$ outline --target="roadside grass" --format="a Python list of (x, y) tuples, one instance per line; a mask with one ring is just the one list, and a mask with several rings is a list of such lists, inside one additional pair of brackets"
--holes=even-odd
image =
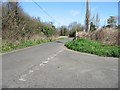
[(24, 48), (37, 45), (40, 44), (54, 41), (55, 40), (47, 39), (42, 39), (38, 40), (31, 40), (23, 41), (18, 44), (17, 44), (10, 42), (2, 44), (2, 46), (0, 48), (0, 52), (5, 53), (5, 52), (9, 52), (15, 50)]
[(52, 38), (45, 39), (33, 40), (29, 40), (23, 41), (18, 44), (12, 43), (14, 42), (9, 42), (1, 44), (0, 47), (0, 52), (3, 53), (13, 51), (18, 49), (22, 49), (27, 47), (34, 46), (38, 45), (43, 43), (52, 42), (56, 40), (61, 40), (65, 38), (63, 37), (61, 37), (57, 39), (50, 39)]
[(86, 39), (81, 38), (81, 39), (74, 40), (66, 43), (65, 46), (70, 49), (77, 51), (82, 52), (93, 54), (101, 56), (110, 57), (118, 57), (119, 59), (120, 55), (120, 47), (119, 46), (115, 46), (104, 44), (100, 42)]

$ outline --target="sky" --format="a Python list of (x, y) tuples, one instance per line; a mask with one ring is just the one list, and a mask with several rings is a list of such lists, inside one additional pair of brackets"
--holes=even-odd
[[(85, 15), (86, 7), (86, 3), (84, 2), (37, 2), (37, 3), (41, 8), (42, 6), (43, 11), (34, 3), (32, 2), (20, 2), (20, 5), (24, 11), (25, 12), (31, 16), (32, 17), (40, 17), (40, 19), (44, 22), (53, 22), (56, 27), (58, 27), (62, 25), (64, 25), (68, 26), (70, 23), (75, 22), (81, 23), (83, 26), (85, 22)], [(92, 16), (97, 13), (99, 13), (100, 21), (100, 26), (106, 25), (107, 23), (106, 19), (107, 20), (110, 16), (118, 16), (118, 3), (116, 2), (90, 2), (90, 6), (91, 16)], [(49, 15), (49, 16), (45, 13), (44, 12), (45, 10)]]

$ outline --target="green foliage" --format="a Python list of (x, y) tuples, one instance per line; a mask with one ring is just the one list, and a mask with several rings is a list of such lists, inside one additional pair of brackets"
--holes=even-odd
[(90, 31), (95, 31), (96, 29), (96, 27), (93, 23), (92, 21), (90, 24)]
[(51, 27), (45, 26), (42, 31), (47, 37), (49, 37), (53, 36), (55, 32), (55, 28)]
[[(3, 42), (0, 48), (1, 53), (2, 52), (6, 52), (14, 50), (21, 48), (23, 48), (39, 44), (47, 42), (53, 41), (53, 39), (49, 39), (51, 36), (56, 35), (56, 29), (54, 25), (52, 24), (54, 23), (46, 23), (45, 21), (45, 23), (41, 21), (39, 17), (38, 18), (34, 17), (30, 17), (28, 14), (23, 11), (19, 3), (20, 2), (8, 2), (10, 1), (2, 3), (2, 11), (3, 9), (2, 16), (2, 40)], [(44, 38), (46, 39), (41, 39), (39, 38)], [(45, 37), (49, 37), (49, 38), (47, 38)]]
[(60, 36), (68, 36), (69, 32), (67, 28), (68, 27), (62, 26), (61, 25), (60, 32)]
[(69, 30), (69, 36), (71, 37), (75, 37), (75, 34), (77, 30), (78, 32), (81, 31), (85, 30), (84, 29), (84, 25), (83, 27), (80, 23), (74, 22), (72, 23), (68, 26)]
[(22, 41), (19, 45), (11, 42), (7, 43), (3, 45), (1, 46), (3, 47), (0, 47), (1, 52), (6, 52), (13, 51), (14, 50), (23, 48), (32, 46), (44, 43), (54, 41), (50, 39), (41, 39), (39, 40), (32, 40)]
[(103, 44), (99, 42), (91, 40), (83, 39), (80, 39), (72, 41), (66, 43), (65, 46), (66, 46), (70, 49), (81, 52), (89, 53), (94, 54), (101, 56), (117, 57), (120, 57), (120, 47), (118, 46), (113, 46), (105, 44)]
[(117, 20), (115, 16), (110, 16), (110, 18), (108, 18), (107, 22), (109, 27), (115, 27), (117, 22)]
[(69, 36), (71, 37), (75, 37), (76, 31), (74, 30), (70, 30)]
[(29, 40), (35, 36), (38, 35), (36, 36), (42, 37), (41, 34), (42, 33), (44, 33), (44, 38), (45, 36), (49, 37), (55, 35), (55, 30), (56, 30), (54, 25), (50, 23), (48, 24), (49, 23), (44, 23), (40, 20), (39, 16), (38, 18), (32, 17), (31, 17), (26, 13), (23, 11), (18, 2), (5, 2), (4, 4), (3, 2), (2, 9), (3, 9), (2, 16), (3, 16), (2, 19), (3, 23), (2, 21), (2, 40), (6, 40), (16, 42), (14, 41), (19, 40), (20, 42), (21, 38), (23, 40), (27, 40), (25, 39)]

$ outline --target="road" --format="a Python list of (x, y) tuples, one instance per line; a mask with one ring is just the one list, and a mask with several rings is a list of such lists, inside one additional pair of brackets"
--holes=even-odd
[(68, 50), (65, 46), (64, 48), (64, 43), (70, 40), (72, 40), (67, 38), (66, 39), (48, 43), (29, 48), (22, 50), (2, 55), (2, 87), (5, 88), (117, 88), (118, 86), (118, 59), (116, 58), (106, 57), (102, 57), (94, 55), (82, 53), (70, 50)]

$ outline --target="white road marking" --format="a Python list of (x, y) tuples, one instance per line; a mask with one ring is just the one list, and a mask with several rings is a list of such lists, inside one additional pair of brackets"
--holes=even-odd
[(23, 75), (18, 79), (21, 81), (26, 81), (25, 78), (27, 75), (25, 75), (27, 74)]
[(42, 63), (40, 64), (38, 65), (40, 66), (44, 66), (44, 64)]
[(59, 51), (60, 53), (64, 50), (63, 49)]
[(18, 80), (23, 81), (27, 81), (25, 79), (21, 78)]
[(59, 51), (55, 54), (50, 57), (49, 56), (46, 60), (39, 64), (39, 66), (37, 66), (33, 67), (33, 70), (29, 70), (29, 73), (27, 74), (22, 75), (19, 79), (21, 81), (26, 81), (25, 77), (29, 74), (33, 73), (35, 69), (36, 70), (37, 70), (41, 69), (38, 67), (42, 66), (46, 66), (44, 65), (47, 64), (49, 61), (50, 60), (57, 56), (57, 55), (63, 51), (63, 49)]
[(49, 62), (47, 61), (43, 61), (43, 64), (47, 64)]
[(33, 70), (29, 70), (29, 73), (33, 73), (34, 71)]
[(47, 58), (47, 60), (50, 60), (50, 58)]

